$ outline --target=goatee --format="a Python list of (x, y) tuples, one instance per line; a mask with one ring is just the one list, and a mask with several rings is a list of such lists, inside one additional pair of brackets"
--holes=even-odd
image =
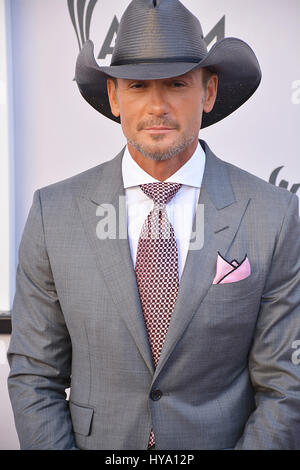
[[(171, 158), (182, 151), (190, 145), (195, 139), (195, 135), (189, 138), (185, 138), (178, 142), (174, 143), (174, 145), (165, 150), (159, 150), (161, 149), (154, 150), (149, 148), (148, 149), (146, 145), (142, 145), (127, 138), (128, 143), (132, 145), (135, 149), (145, 157), (152, 160), (161, 161), (166, 160)], [(156, 136), (153, 140), (159, 141), (164, 137), (162, 136)]]

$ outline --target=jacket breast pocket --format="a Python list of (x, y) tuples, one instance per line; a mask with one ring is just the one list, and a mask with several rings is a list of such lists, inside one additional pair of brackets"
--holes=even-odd
[(262, 291), (263, 287), (262, 281), (258, 275), (252, 274), (246, 278), (239, 281), (229, 283), (217, 284), (212, 284), (207, 292), (206, 299), (208, 298), (213, 301), (217, 302), (224, 301), (224, 302), (231, 301), (242, 299), (255, 295), (255, 298)]
[[(207, 345), (207, 350), (216, 357), (222, 357), (224, 361), (224, 371), (228, 367), (241, 367), (241, 363), (246, 364), (246, 360), (253, 337), (255, 326), (259, 312), (261, 300), (262, 282), (250, 276), (234, 283), (210, 285), (206, 295), (199, 306), (198, 315), (194, 316), (199, 323), (198, 330), (208, 338)], [(195, 323), (195, 331), (197, 327)]]
[(80, 405), (75, 403), (70, 400), (69, 405), (73, 427), (73, 431), (84, 436), (88, 436), (90, 434), (93, 415), (94, 413), (94, 408), (83, 405)]

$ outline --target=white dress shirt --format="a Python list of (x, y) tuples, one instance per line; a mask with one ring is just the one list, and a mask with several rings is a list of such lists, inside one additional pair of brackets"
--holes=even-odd
[[(168, 217), (174, 229), (178, 251), (178, 260), (179, 280), (181, 277), (188, 251), (192, 228), (193, 221), (200, 192), (203, 176), (205, 164), (205, 154), (199, 142), (196, 150), (187, 162), (177, 171), (165, 181), (175, 183), (181, 183), (182, 186), (172, 199), (166, 206)], [(126, 198), (127, 224), (128, 230), (129, 244), (134, 268), (135, 266), (136, 256), (139, 237), (143, 223), (154, 205), (154, 201), (145, 194), (139, 186), (140, 185), (159, 181), (143, 170), (135, 161), (131, 156), (127, 146), (122, 159), (122, 175)]]

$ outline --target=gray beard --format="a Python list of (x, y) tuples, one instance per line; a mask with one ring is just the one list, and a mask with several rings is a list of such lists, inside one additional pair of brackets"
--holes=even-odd
[[(145, 148), (136, 142), (132, 141), (128, 139), (128, 143), (129, 143), (145, 157), (152, 160), (161, 161), (166, 160), (171, 158), (182, 151), (187, 147), (194, 141), (195, 137), (194, 136), (189, 138), (185, 138), (183, 141), (178, 143), (172, 147), (171, 147), (166, 151), (162, 152), (158, 150), (159, 151), (153, 152), (149, 151)], [(155, 140), (159, 140), (159, 136), (158, 138)]]

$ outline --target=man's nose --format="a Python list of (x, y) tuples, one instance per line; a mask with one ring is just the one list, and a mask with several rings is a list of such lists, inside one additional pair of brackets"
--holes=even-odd
[(169, 106), (166, 93), (162, 86), (158, 83), (154, 83), (150, 88), (149, 86), (148, 106), (148, 110), (149, 114), (151, 114), (159, 116), (165, 115), (169, 113)]

